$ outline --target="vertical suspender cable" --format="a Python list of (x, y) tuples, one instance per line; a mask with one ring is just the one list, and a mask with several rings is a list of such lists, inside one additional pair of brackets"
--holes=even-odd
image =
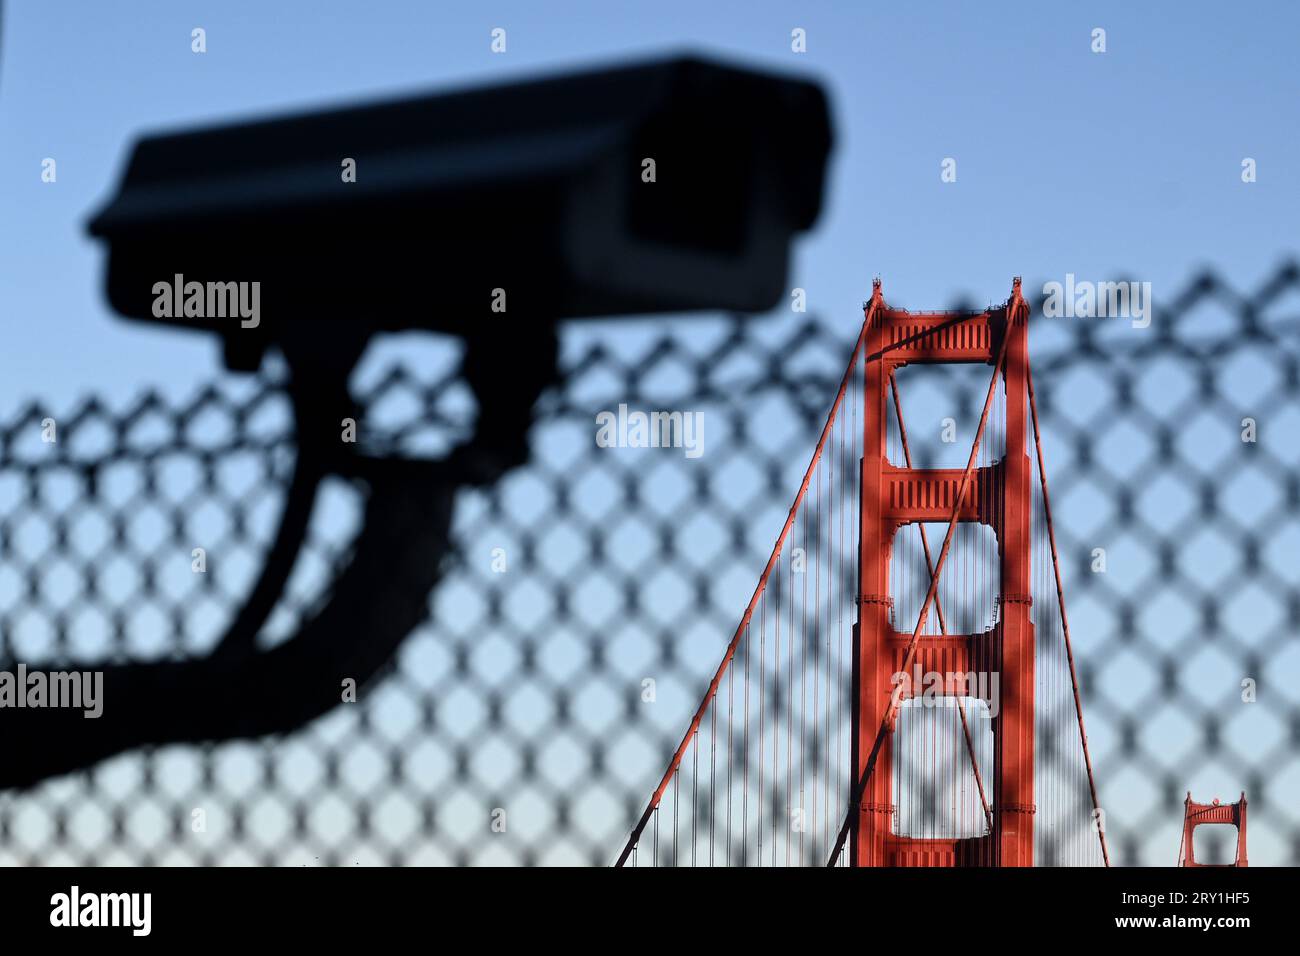
[(1101, 822), (1097, 792), (1084, 724), (1081, 701), (1063, 594), (1063, 588), (1044, 465), (1040, 431), (1032, 376), (1026, 364), (1026, 377), (1035, 447), (1043, 493), (1044, 513), (1051, 550), (1053, 568), (1063, 635), (1084, 759), (1086, 767), (1094, 818), (1105, 866), (1109, 867), (1109, 858), (1104, 829)]

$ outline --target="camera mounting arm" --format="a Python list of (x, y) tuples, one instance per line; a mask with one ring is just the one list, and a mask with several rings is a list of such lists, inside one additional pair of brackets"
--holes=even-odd
[[(533, 367), (549, 371), (485, 387), (485, 369), (472, 363), (463, 371), (481, 399), (475, 435), (439, 461), (370, 456), (339, 440), (339, 418), (357, 414), (346, 389), (347, 366), (320, 365), (286, 348), (298, 453), (276, 536), (254, 589), (211, 654), (186, 660), (103, 666), (102, 715), (86, 720), (81, 710), (13, 710), (5, 712), (6, 759), (0, 762), (0, 788), (24, 787), (138, 746), (189, 743), (290, 733), (340, 703), (342, 680), (351, 678), (360, 687), (382, 670), (402, 641), (427, 615), (428, 597), (446, 567), (452, 506), (458, 489), (491, 483), (524, 460), (533, 403), (555, 376), (555, 325), (539, 324), (529, 346)], [(350, 563), (332, 585), (330, 598), (291, 639), (265, 652), (256, 648), (256, 637), (279, 598), (299, 553), (321, 479), (331, 475), (359, 479), (368, 489), (364, 515)]]

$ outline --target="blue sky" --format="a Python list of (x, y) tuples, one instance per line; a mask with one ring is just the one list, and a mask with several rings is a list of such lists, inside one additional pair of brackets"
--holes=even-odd
[[(847, 349), (877, 273), (892, 304), (917, 308), (1002, 301), (1017, 273), (1034, 285), (1071, 274), (1096, 281), (1122, 275), (1150, 283), (1157, 302), (1181, 290), (1192, 272), (1207, 264), (1240, 288), (1251, 289), (1296, 250), (1295, 224), (1300, 221), (1300, 149), (1294, 59), (1300, 9), (1291, 4), (1127, 3), (919, 3), (900, 5), (809, 2), (504, 3), (136, 2), (128, 4), (7, 2), (0, 65), (0, 256), (0, 303), (8, 336), (0, 373), (0, 410), (36, 396), (55, 410), (90, 392), (123, 402), (147, 385), (185, 396), (219, 372), (217, 349), (200, 337), (127, 325), (110, 314), (102, 295), (104, 255), (85, 233), (86, 219), (114, 190), (132, 143), (143, 132), (476, 83), (687, 50), (816, 77), (830, 92), (836, 131), (827, 204), (815, 231), (798, 246), (791, 283), (807, 289), (809, 308), (844, 330)], [(596, 334), (632, 340), (649, 330), (626, 325), (616, 332), (572, 330), (569, 345)], [(507, 30), (507, 53), (490, 53), (490, 31)], [(207, 53), (191, 53), (190, 30), (207, 32)], [(957, 182), (940, 182), (941, 161), (957, 160)], [(41, 162), (56, 159), (58, 182), (41, 182)], [(1259, 181), (1241, 182), (1241, 162), (1254, 158)], [(806, 30), (807, 53), (791, 52), (790, 33)], [(1091, 32), (1105, 28), (1107, 51), (1093, 54)]]
[[(1004, 299), (1011, 275), (1111, 277), (1120, 271), (1152, 282), (1157, 299), (1206, 262), (1248, 287), (1286, 252), (1300, 206), (1293, 44), (1300, 13), (1290, 4), (1236, 4), (1230, 14), (1208, 3), (799, 4), (747, 2), (625, 4), (241, 2), (18, 3), (6, 4), (0, 71), (0, 186), (7, 225), (0, 238), (0, 297), (10, 335), (0, 397), (6, 406), (37, 391), (53, 403), (89, 390), (128, 395), (144, 382), (185, 391), (217, 365), (212, 345), (187, 336), (127, 327), (112, 318), (101, 296), (103, 258), (83, 229), (88, 216), (114, 189), (131, 142), (143, 131), (467, 83), (689, 48), (818, 76), (832, 91), (837, 134), (827, 213), (798, 253), (795, 280), (808, 290), (810, 308), (852, 322), (877, 272), (896, 304), (939, 305), (963, 294), (978, 302)], [(491, 54), (488, 34), (497, 25), (507, 30), (507, 53)], [(1257, 159), (1258, 183), (1240, 182), (1241, 158)], [(207, 30), (208, 53), (191, 53), (190, 30)], [(807, 30), (807, 54), (790, 52), (790, 30)], [(58, 183), (41, 183), (41, 160), (57, 159)], [(940, 183), (940, 162), (957, 159), (958, 182)], [(1107, 53), (1091, 53), (1091, 30), (1107, 30)]]

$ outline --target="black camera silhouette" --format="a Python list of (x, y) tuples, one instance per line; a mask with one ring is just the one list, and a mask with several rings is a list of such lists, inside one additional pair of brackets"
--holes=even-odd
[[(60, 709), (19, 710), (10, 715), (0, 787), (25, 786), (143, 744), (208, 741), (289, 732), (339, 704), (340, 676), (362, 683), (378, 675), (407, 634), (422, 621), (450, 550), (453, 502), (459, 489), (490, 484), (529, 458), (528, 432), (537, 398), (558, 377), (556, 325), (560, 319), (722, 309), (751, 312), (772, 307), (784, 294), (791, 240), (817, 218), (831, 136), (826, 101), (818, 86), (685, 58), (493, 88), (144, 139), (136, 146), (118, 194), (91, 222), (91, 232), (109, 243), (107, 286), (111, 306), (129, 318), (216, 333), (230, 368), (256, 369), (268, 345), (282, 351), (288, 366), (297, 453), (279, 524), (256, 584), (214, 648), (193, 658), (102, 665), (105, 714), (89, 723)], [(373, 333), (410, 329), (449, 333), (465, 339), (461, 373), (479, 401), (473, 435), (436, 462), (380, 453), (340, 441), (340, 421), (363, 418), (348, 390), (349, 375)], [(318, 488), (326, 475), (341, 475), (369, 486), (361, 529), (328, 597), (290, 639), (264, 650), (256, 643), (302, 549)]]
[(810, 227), (818, 215), (831, 136), (826, 99), (817, 85), (681, 57), (660, 62), (143, 139), (136, 145), (118, 194), (92, 221), (89, 231), (109, 243), (108, 298), (125, 317), (214, 331), (225, 337), (229, 363), (255, 367), (263, 347), (290, 324), (345, 319), (372, 331), (423, 329), (473, 336), (477, 329), (575, 318), (719, 309), (754, 312), (772, 307), (783, 294), (791, 236)]

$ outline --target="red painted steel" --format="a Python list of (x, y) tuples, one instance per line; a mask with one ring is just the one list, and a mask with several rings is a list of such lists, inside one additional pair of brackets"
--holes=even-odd
[[(878, 281), (867, 309), (877, 313), (867, 332), (861, 476), (858, 624), (855, 632), (853, 758), (861, 783), (851, 811), (850, 863), (859, 866), (1030, 866), (1033, 862), (1034, 769), (1034, 633), (1030, 613), (1030, 532), (1032, 465), (1027, 448), (1027, 308), (1017, 279), (1006, 305), (979, 314), (910, 313), (885, 307)], [(898, 708), (907, 693), (893, 675), (910, 671), (918, 662), (925, 671), (998, 671), (1001, 703), (993, 723), (994, 745), (992, 827), (983, 837), (938, 840), (901, 836), (894, 832), (893, 777), (893, 736)], [(979, 428), (965, 470), (928, 470), (890, 466), (886, 456), (887, 401), (896, 369), (910, 363), (984, 362), (993, 369)], [(988, 523), (997, 535), (1001, 562), (999, 620), (988, 634), (922, 636), (929, 607), (936, 597), (939, 578), (958, 520)], [(900, 634), (892, 626), (889, 572), (894, 536), (907, 522), (948, 520), (948, 532), (913, 634)], [(1005, 382), (1005, 455), (999, 465), (976, 469), (977, 451), (986, 427), (999, 373)], [(943, 692), (958, 697), (962, 689), (945, 687)]]
[[(1247, 867), (1246, 816), (1247, 804), (1246, 793), (1242, 792), (1239, 801), (1226, 805), (1216, 799), (1207, 804), (1193, 801), (1189, 790), (1185, 802), (1185, 813), (1178, 865), (1184, 867)], [(1235, 861), (1230, 864), (1212, 864), (1200, 863), (1195, 860), (1193, 845), (1193, 832), (1196, 827), (1205, 824), (1230, 824), (1237, 828), (1237, 844)]]
[[(786, 863), (804, 855), (805, 828), (778, 823), (786, 815), (811, 809), (813, 858), (831, 846), (828, 864), (920, 866), (1028, 866), (1034, 863), (1035, 634), (1031, 614), (1033, 467), (1028, 446), (1031, 425), (1040, 480), (1051, 563), (1092, 806), (1098, 806), (1063, 595), (1027, 348), (1028, 307), (1017, 278), (1006, 304), (978, 313), (912, 313), (887, 307), (876, 279), (857, 342), (798, 492), (752, 597), (696, 712), (615, 865), (635, 864), (643, 835), (654, 862), (659, 858), (661, 805), (671, 799), (664, 854), (679, 866), (678, 839), (689, 840), (689, 860), (695, 865), (697, 836), (708, 840), (708, 865), (714, 864), (715, 812), (721, 815), (726, 832), (722, 859), (778, 863), (778, 841)], [(831, 456), (847, 466), (858, 453), (843, 458), (846, 426), (858, 434), (852, 388), (862, 390), (861, 457), (858, 462), (856, 539), (840, 555), (839, 570), (850, 571), (855, 553), (857, 622), (852, 627), (849, 745), (845, 802), (836, 799), (835, 819), (843, 821), (832, 845), (828, 796), (822, 845), (817, 845), (818, 767), (813, 759), (811, 803), (806, 803), (806, 685), (794, 706), (795, 674), (813, 667), (812, 753), (830, 752), (832, 711), (818, 712), (818, 661), (808, 651), (824, 642), (827, 666), (834, 631), (822, 632), (819, 562), (810, 622), (807, 577), (798, 604), (790, 577), (783, 588), (779, 562), (839, 417), (841, 446)], [(907, 752), (895, 753), (894, 733), (901, 706), (914, 691), (896, 676), (917, 671), (947, 675), (937, 691), (958, 703), (961, 731), (982, 810), (980, 836), (958, 826), (921, 837), (899, 827), (894, 778)], [(914, 468), (894, 372), (905, 365), (956, 362), (985, 364), (992, 370), (977, 429), (964, 469)], [(997, 612), (990, 628), (977, 633), (953, 633), (939, 599), (939, 585), (959, 521), (989, 526), (997, 543)], [(893, 626), (890, 574), (897, 532), (908, 524), (918, 524), (925, 571), (925, 596), (909, 634)], [(980, 767), (964, 704), (972, 689), (954, 675), (997, 677), (997, 710), (992, 718), (992, 756)], [(888, 461), (887, 414), (892, 397), (904, 467)], [(757, 748), (752, 748), (750, 705), (751, 653), (756, 658)], [(945, 521), (943, 544), (934, 560), (923, 523)], [(818, 478), (812, 520), (823, 529), (822, 478)], [(751, 756), (756, 757), (755, 814), (749, 811)], [(682, 793), (684, 760), (694, 745), (686, 792)], [(703, 762), (699, 737), (712, 707)], [(809, 545), (809, 515), (804, 515), (802, 559)], [(931, 609), (938, 619), (938, 633), (925, 633)], [(722, 718), (714, 705), (723, 691), (728, 705)], [(1103, 830), (1098, 826), (1103, 861), (1110, 865)], [(775, 579), (776, 605), (762, 601)], [(732, 845), (732, 823), (738, 821), (741, 842)], [(770, 701), (763, 702), (768, 679), (774, 680)], [(833, 537), (825, 552), (834, 569)], [(742, 667), (736, 653), (748, 636)], [(994, 413), (1000, 380), (1004, 400)], [(832, 470), (826, 493), (834, 500)], [(979, 593), (966, 582), (965, 598)], [(719, 719), (726, 743), (718, 744)], [(683, 807), (687, 830), (678, 828)]]
[[(966, 751), (969, 758), (983, 813), (990, 831), (993, 825), (993, 818), (978, 763), (967, 717), (965, 702), (959, 696), (957, 703)], [(904, 421), (896, 375), (891, 374), (889, 381), (904, 460), (907, 470), (912, 468), (911, 450)], [(919, 529), (926, 570), (931, 580), (935, 577), (934, 566), (925, 525), (921, 523)], [(941, 634), (947, 637), (948, 629), (942, 606), (936, 593), (935, 608)], [(966, 668), (947, 660), (948, 667), (922, 669), (948, 673), (967, 673)], [(967, 650), (963, 646), (958, 650)]]

